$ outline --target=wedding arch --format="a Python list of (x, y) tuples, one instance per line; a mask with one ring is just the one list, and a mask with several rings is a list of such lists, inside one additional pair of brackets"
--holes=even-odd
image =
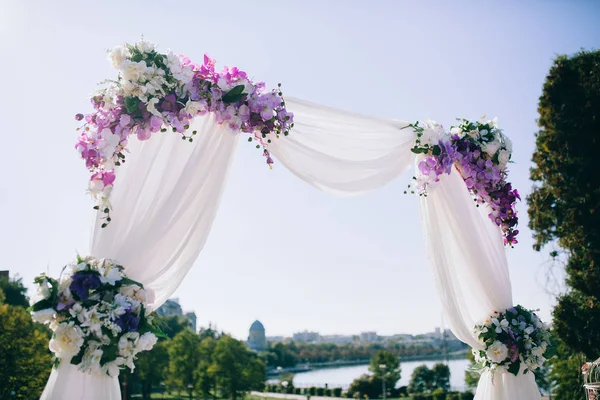
[(548, 329), (533, 312), (513, 303), (505, 246), (516, 245), (518, 192), (506, 181), (512, 145), (493, 120), (461, 121), (448, 132), (434, 122), (414, 123), (361, 116), (294, 99), (284, 99), (280, 88), (267, 92), (264, 83), (254, 83), (237, 67), (215, 72), (215, 61), (205, 56), (202, 65), (172, 53), (159, 53), (152, 44), (142, 39), (135, 44), (116, 47), (108, 55), (120, 76), (92, 97), (93, 113), (75, 115), (82, 124), (76, 147), (90, 172), (89, 192), (94, 196), (97, 215), (88, 256), (80, 256), (56, 279), (42, 275), (36, 278), (38, 297), (32, 308), (33, 319), (49, 324), (54, 333), (49, 346), (58, 358), (41, 399), (87, 399), (120, 400), (119, 369), (134, 367), (135, 353), (151, 349), (160, 333), (153, 324), (151, 313), (173, 294), (202, 250), (217, 212), (237, 142), (242, 134), (259, 149), (270, 167), (275, 159), (299, 178), (321, 190), (340, 195), (359, 195), (379, 188), (414, 167), (415, 175), (407, 190), (419, 195), (419, 207), (436, 286), (453, 333), (472, 348), (483, 368), (475, 399), (524, 400), (541, 398), (532, 371), (542, 365), (551, 348)]

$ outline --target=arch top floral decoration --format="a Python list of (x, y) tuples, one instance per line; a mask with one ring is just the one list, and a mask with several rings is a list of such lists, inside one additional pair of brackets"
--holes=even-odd
[(95, 209), (105, 213), (103, 228), (110, 223), (110, 193), (115, 183), (115, 169), (125, 162), (128, 140), (134, 135), (140, 140), (148, 140), (153, 134), (171, 131), (180, 135), (184, 141), (192, 142), (196, 131), (189, 132), (190, 123), (195, 117), (212, 113), (218, 123), (226, 124), (234, 130), (248, 133), (250, 142), (256, 141), (270, 167), (274, 163), (267, 146), (273, 138), (288, 134), (293, 125), (293, 114), (287, 111), (280, 84), (277, 90), (267, 91), (264, 82), (253, 83), (246, 73), (236, 67), (226, 67), (218, 73), (215, 69), (215, 61), (205, 55), (202, 65), (192, 62), (188, 57), (171, 52), (159, 53), (153, 43), (142, 39), (131, 45), (118, 46), (109, 51), (108, 58), (119, 73), (118, 79), (105, 81), (106, 87), (94, 94), (91, 99), (94, 111), (86, 115), (80, 113), (75, 116), (76, 120), (84, 122), (75, 147), (85, 161), (91, 176), (88, 190), (96, 201)]

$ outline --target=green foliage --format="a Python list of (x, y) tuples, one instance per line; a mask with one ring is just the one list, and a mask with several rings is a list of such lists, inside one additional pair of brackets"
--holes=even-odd
[[(169, 364), (168, 341), (159, 341), (151, 351), (142, 352), (137, 355), (137, 359), (135, 363), (136, 368), (128, 381), (139, 385), (142, 391), (142, 399), (149, 400), (154, 386), (158, 386), (164, 381), (169, 369)], [(121, 371), (122, 375), (125, 371)]]
[(337, 398), (341, 397), (342, 393), (342, 388), (334, 388), (332, 393), (333, 397), (339, 397)]
[(220, 390), (223, 397), (230, 398), (235, 400), (250, 390), (261, 390), (266, 377), (266, 366), (254, 353), (247, 349), (243, 343), (227, 335), (223, 335), (218, 341), (216, 345), (212, 356), (213, 362), (209, 369), (209, 373), (213, 375)]
[(4, 294), (4, 300), (0, 303), (2, 303), (14, 306), (18, 306), (26, 308), (29, 307), (29, 300), (26, 294), (27, 290), (24, 286), (22, 282), (22, 278), (12, 279), (8, 279), (4, 277), (0, 277), (0, 289)]
[(538, 106), (540, 131), (537, 135), (536, 146), (532, 161), (535, 165), (529, 174), (536, 185), (527, 200), (529, 207), (530, 227), (534, 233), (535, 243), (534, 248), (539, 251), (544, 245), (556, 241), (567, 258), (566, 268), (567, 283), (573, 291), (559, 298), (557, 309), (554, 314), (554, 326), (559, 337), (573, 350), (584, 353), (591, 360), (600, 356), (600, 305), (600, 175), (596, 173), (598, 169), (597, 152), (600, 129), (600, 119), (597, 114), (600, 109), (600, 51), (587, 52), (583, 51), (572, 57), (561, 56), (556, 59), (546, 79)]
[(450, 390), (450, 371), (449, 367), (445, 364), (441, 363), (436, 363), (432, 369), (433, 377), (434, 378), (433, 383), (433, 387), (437, 389), (434, 391), (439, 391), (446, 392)]
[(554, 385), (553, 393), (556, 400), (562, 400), (581, 399), (585, 398), (583, 387), (583, 377), (581, 373), (581, 368), (586, 361), (583, 355), (572, 351), (564, 342), (558, 340), (557, 347), (557, 355), (548, 361), (550, 368), (550, 377), (551, 381)]
[(460, 400), (472, 400), (474, 399), (474, 395), (473, 393), (469, 391), (465, 391), (460, 394)]
[(2, 288), (0, 286), (0, 304), (4, 304), (5, 302), (6, 297)]
[(178, 389), (188, 390), (188, 394), (192, 392), (187, 388), (190, 386), (194, 387), (197, 380), (197, 374), (196, 376), (197, 367), (200, 362), (200, 355), (199, 348), (201, 341), (199, 336), (194, 332), (189, 329), (184, 329), (175, 336), (168, 346), (169, 364), (168, 369), (169, 371), (168, 380), (171, 386)]
[(427, 393), (431, 392), (434, 388), (433, 384), (435, 379), (433, 371), (425, 365), (421, 365), (413, 370), (408, 388), (409, 393)]
[(203, 330), (202, 329), (200, 335), (201, 341), (198, 350), (200, 359), (196, 371), (196, 390), (205, 398), (216, 396), (216, 380), (214, 375), (209, 371), (213, 362), (212, 356), (214, 352), (217, 342), (216, 338), (211, 335), (204, 335), (204, 339), (202, 334)]
[(173, 338), (179, 333), (186, 329), (191, 329), (191, 324), (188, 318), (176, 315), (171, 315), (169, 316), (163, 316), (157, 317), (158, 325), (169, 338)]
[[(49, 337), (47, 329), (41, 325), (33, 323), (29, 314), (23, 307), (12, 306), (7, 304), (0, 304), (0, 399), (39, 399), (41, 393), (50, 373), (52, 365), (52, 357), (48, 348), (48, 341)], [(9, 396), (12, 391), (16, 393), (13, 397)]]
[(469, 366), (465, 372), (465, 384), (468, 389), (475, 389), (479, 383), (480, 373), (476, 371), (478, 367), (474, 359), (472, 352), (467, 352), (467, 358), (469, 361)]
[[(390, 352), (381, 350), (372, 357), (370, 361), (369, 370), (381, 384), (381, 377), (384, 376), (387, 390), (394, 388), (396, 384), (401, 378), (401, 370), (399, 358)], [(386, 365), (384, 369), (381, 368), (382, 365)]]

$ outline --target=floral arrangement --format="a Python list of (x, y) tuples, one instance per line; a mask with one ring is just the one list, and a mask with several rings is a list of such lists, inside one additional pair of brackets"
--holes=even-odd
[(126, 277), (122, 266), (105, 259), (100, 260), (90, 257), (83, 258), (78, 256), (76, 261), (65, 268), (59, 281), (42, 274), (35, 278), (37, 289), (36, 299), (30, 309), (33, 320), (48, 325), (53, 332), (49, 347), (55, 356), (55, 366), (63, 359), (79, 367), (81, 371), (89, 373), (104, 373), (114, 377), (118, 376), (120, 369), (127, 367), (133, 370), (136, 353), (150, 350), (157, 341), (157, 336), (165, 336), (154, 324), (147, 304), (152, 301), (151, 291), (145, 290), (141, 284)]
[(483, 322), (475, 326), (475, 334), (481, 344), (485, 346), (484, 350), (472, 350), (476, 360), (486, 370), (506, 370), (516, 376), (524, 365), (523, 373), (534, 370), (542, 366), (546, 359), (553, 355), (554, 349), (551, 343), (551, 335), (549, 329), (538, 317), (534, 312), (518, 305), (503, 312), (495, 312)]
[(600, 358), (593, 362), (586, 362), (582, 367), (582, 372), (584, 380), (584, 387), (586, 395), (586, 400), (596, 400), (600, 399)]
[(414, 178), (417, 182), (417, 188), (420, 194), (425, 195), (428, 184), (439, 181), (439, 177), (444, 174), (450, 174), (452, 167), (456, 168), (464, 180), (477, 205), (487, 203), (491, 209), (489, 216), (492, 221), (502, 229), (505, 244), (512, 246), (518, 242), (516, 238), (519, 232), (516, 228), (518, 220), (515, 202), (521, 198), (518, 192), (507, 180), (507, 166), (511, 159), (512, 143), (497, 126), (497, 120), (482, 120), (475, 122), (462, 119), (458, 126), (452, 127), (448, 135), (441, 126), (432, 121), (426, 121), (422, 127), (417, 123), (408, 125), (416, 132), (417, 136), (414, 147), (411, 149), (414, 153), (423, 155), (423, 160), (418, 163), (419, 176)]
[(287, 135), (293, 126), (293, 114), (287, 111), (281, 90), (266, 91), (264, 82), (253, 83), (245, 72), (235, 67), (216, 72), (214, 60), (205, 55), (202, 64), (195, 64), (187, 57), (170, 52), (162, 53), (157, 52), (154, 44), (142, 39), (132, 45), (119, 46), (109, 51), (109, 59), (119, 72), (117, 80), (106, 81), (107, 86), (95, 94), (91, 99), (94, 111), (88, 115), (76, 114), (76, 120), (85, 122), (75, 147), (85, 161), (91, 176), (88, 190), (97, 202), (94, 208), (105, 213), (103, 228), (111, 222), (109, 197), (115, 181), (115, 168), (124, 163), (129, 138), (134, 135), (140, 140), (148, 140), (154, 133), (171, 131), (180, 134), (183, 140), (192, 142), (196, 131), (188, 132), (193, 117), (212, 113), (219, 124), (227, 124), (230, 128), (250, 134), (249, 141), (258, 141), (257, 148), (262, 148), (267, 164), (272, 168), (273, 161), (267, 148), (272, 138), (282, 134)]

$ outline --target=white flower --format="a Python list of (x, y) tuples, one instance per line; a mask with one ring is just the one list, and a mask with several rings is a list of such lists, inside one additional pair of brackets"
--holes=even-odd
[(185, 112), (186, 112), (192, 116), (196, 116), (198, 114), (203, 110), (205, 105), (203, 103), (189, 100), (186, 104), (185, 107)]
[(451, 134), (453, 135), (457, 135), (462, 136), (463, 132), (461, 128), (459, 127), (452, 127), (450, 131)]
[(529, 326), (524, 330), (526, 334), (530, 335), (535, 329), (534, 327), (530, 325), (531, 326)]
[(157, 98), (153, 98), (149, 100), (147, 104), (147, 110), (152, 114), (156, 116), (162, 117), (161, 113), (156, 109), (156, 105), (159, 101), (159, 99)]
[(84, 336), (83, 332), (79, 326), (75, 325), (73, 321), (66, 323), (62, 323), (58, 325), (49, 344), (50, 350), (55, 353), (58, 358), (69, 359), (79, 353), (80, 349), (84, 342)]
[(536, 347), (532, 349), (531, 348), (531, 352), (534, 356), (538, 357), (542, 357), (545, 351), (542, 347)]
[(507, 164), (510, 158), (510, 154), (508, 151), (504, 150), (500, 150), (498, 156), (499, 164), (501, 168), (504, 168)]
[(102, 283), (109, 283), (114, 286), (116, 282), (122, 279), (122, 275), (119, 269), (113, 265), (105, 261), (104, 266), (99, 270), (100, 274), (100, 279)]
[(153, 334), (149, 332), (142, 334), (139, 339), (136, 346), (135, 351), (137, 353), (143, 351), (147, 351), (151, 350), (156, 343), (157, 341), (157, 337)]
[(493, 362), (499, 364), (507, 358), (508, 354), (508, 349), (506, 345), (499, 341), (495, 341), (492, 345), (489, 346), (486, 352), (487, 357)]
[(500, 328), (501, 326), (504, 330), (505, 329), (509, 327), (509, 323), (506, 319), (502, 319), (504, 320), (500, 321)]
[(443, 133), (443, 129), (435, 122), (430, 120), (426, 120), (423, 124), (423, 132), (421, 138), (420, 136), (420, 141), (421, 145), (427, 145), (432, 146), (438, 144), (440, 138)]
[(501, 144), (498, 140), (494, 140), (494, 141), (487, 143), (483, 146), (483, 150), (490, 156), (492, 156), (500, 149), (501, 145)]
[(468, 136), (472, 137), (472, 138), (476, 139), (478, 138), (480, 133), (478, 129), (475, 129), (468, 132), (467, 131)]
[(143, 38), (142, 38), (135, 43), (136, 48), (140, 50), (141, 52), (148, 53), (152, 51), (156, 48), (155, 44)]
[(108, 362), (110, 363), (106, 363), (102, 368), (103, 373), (104, 372), (113, 378), (118, 377), (120, 369), (119, 370), (119, 365), (115, 362)]
[(503, 135), (504, 144), (506, 149), (509, 153), (512, 153), (513, 147), (512, 142), (508, 137)]
[(33, 303), (36, 303), (42, 300), (48, 299), (50, 297), (51, 293), (49, 283), (47, 279), (48, 278), (44, 278), (42, 282), (43, 283), (38, 284), (37, 289), (35, 297), (34, 295)]
[(127, 357), (132, 354), (135, 347), (134, 342), (129, 340), (124, 336), (121, 336), (120, 340), (119, 341), (119, 354), (123, 356), (123, 357)]
[(88, 327), (89, 331), (98, 337), (102, 337), (102, 330), (101, 332), (102, 324), (102, 320), (103, 314), (99, 313), (95, 306), (90, 309), (85, 311), (78, 314), (77, 318), (81, 323), (81, 327)]
[[(134, 62), (126, 60), (122, 63), (120, 67), (122, 72), (122, 76), (125, 81), (136, 82), (140, 80), (147, 70), (147, 65), (145, 61)], [(126, 88), (123, 86), (124, 91), (128, 91), (131, 87)]]
[(115, 68), (119, 68), (122, 63), (130, 56), (130, 52), (129, 51), (126, 47), (122, 46), (117, 46), (108, 52), (108, 57), (112, 64)]
[(44, 324), (49, 324), (52, 320), (54, 316), (55, 312), (55, 310), (51, 308), (46, 309), (37, 311), (31, 313), (32, 319), (36, 322)]
[(120, 287), (120, 294), (127, 297), (133, 298), (135, 295), (137, 286), (133, 285), (125, 285)]

